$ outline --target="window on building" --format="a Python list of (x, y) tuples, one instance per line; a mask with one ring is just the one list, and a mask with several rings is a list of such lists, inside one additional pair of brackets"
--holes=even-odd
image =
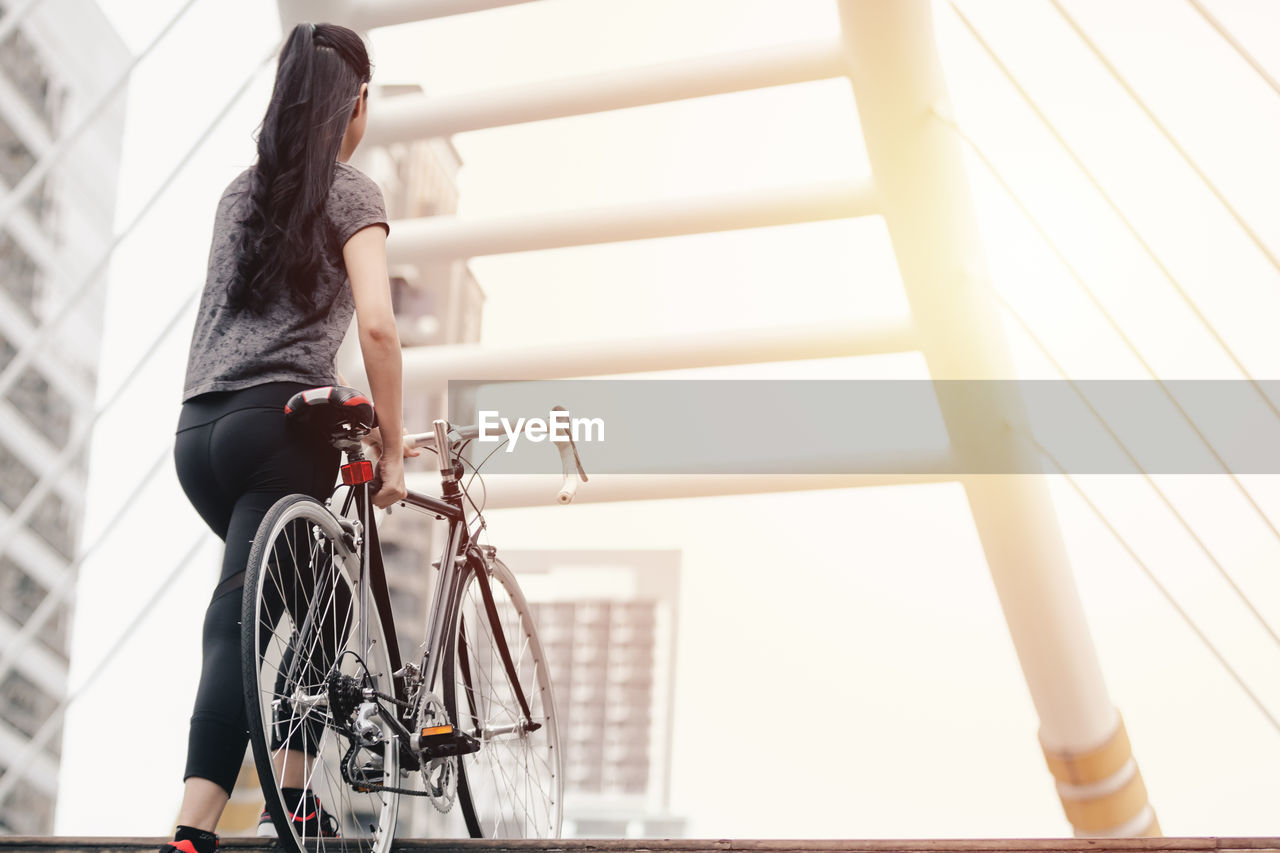
[(65, 446), (70, 437), (73, 412), (70, 402), (36, 369), (28, 368), (18, 379), (8, 393), (7, 397), (12, 406), (59, 448)]
[[(11, 189), (24, 177), (37, 161), (35, 156), (7, 122), (0, 118), (0, 176)], [(24, 205), (35, 220), (39, 223), (44, 223), (49, 209), (48, 198), (48, 179), (43, 177), (38, 186), (26, 196)], [(4, 47), (0, 45), (0, 56), (4, 56)]]
[[(19, 565), (8, 557), (0, 557), (0, 609), (18, 625), (24, 625), (48, 595), (48, 590), (31, 576)], [(44, 623), (37, 634), (40, 642), (64, 660), (67, 660), (68, 608), (63, 604)]]
[[(43, 119), (48, 130), (53, 134), (57, 129), (57, 120), (60, 109), (61, 94), (48, 73), (47, 67), (34, 45), (20, 28), (14, 30), (0, 46), (0, 68), (23, 99), (34, 112)], [(9, 3), (0, 3), (0, 18), (8, 12)]]
[(0, 833), (31, 836), (46, 836), (52, 834), (53, 828), (54, 799), (33, 786), (20, 784), (14, 788), (0, 805)]
[[(35, 368), (28, 368), (18, 379), (8, 393), (7, 399), (16, 411), (61, 449), (69, 441), (74, 411), (71, 403)], [(16, 354), (16, 348), (0, 336), (0, 370), (4, 369)]]
[(26, 465), (22, 462), (4, 445), (0, 443), (0, 502), (11, 510), (16, 508), (35, 485), (37, 478)]
[[(7, 395), (12, 407), (60, 447), (69, 439), (73, 413), (71, 405), (37, 370), (27, 369)], [(42, 501), (30, 518), (29, 527), (44, 539), (65, 558), (72, 559), (75, 551), (77, 524), (65, 502), (56, 494), (50, 493)], [(12, 510), (18, 507), (38, 480), (30, 465), (0, 444), (0, 503)], [(6, 366), (17, 352), (11, 344), (0, 337), (0, 371)]]
[(76, 529), (75, 522), (69, 509), (63, 500), (51, 493), (44, 498), (33, 513), (29, 522), (30, 528), (48, 543), (65, 559), (70, 560), (75, 557), (76, 538), (75, 533)]
[(44, 588), (8, 557), (0, 557), (0, 609), (13, 619), (19, 625), (25, 624), (44, 596)]
[[(74, 520), (64, 501), (54, 493), (49, 493), (42, 501), (30, 517), (29, 527), (66, 559), (73, 559), (75, 546)], [(11, 510), (16, 509), (37, 482), (37, 477), (25, 462), (11, 452), (7, 447), (0, 445), (0, 502)]]
[(57, 708), (58, 700), (41, 690), (38, 685), (16, 670), (10, 670), (0, 683), (0, 716), (13, 728), (28, 737), (34, 736)]
[(36, 264), (7, 231), (0, 234), (0, 282), (10, 298), (23, 312), (29, 321), (34, 321), (36, 316), (36, 303), (39, 296), (39, 270)]

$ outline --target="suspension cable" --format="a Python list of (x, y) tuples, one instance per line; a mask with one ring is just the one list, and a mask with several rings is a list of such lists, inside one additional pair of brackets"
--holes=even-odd
[(131, 622), (115, 640), (99, 660), (84, 681), (60, 701), (31, 739), (26, 743), (21, 753), (8, 762), (8, 766), (0, 770), (0, 802), (4, 801), (13, 789), (35, 765), (35, 759), (46, 744), (58, 730), (68, 707), (94, 683), (127, 640), (132, 636), (163, 595), (191, 562), (203, 545), (210, 541), (217, 541), (206, 532), (202, 532), (136, 614)]
[(103, 94), (70, 131), (59, 137), (28, 171), (13, 189), (0, 200), (0, 227), (4, 226), (13, 212), (34, 189), (39, 181), (70, 148), (75, 141), (90, 127), (121, 92), (136, 67), (168, 34), (177, 23), (194, 4), (197, 0), (187, 0), (184, 4), (144, 49), (132, 59), (120, 75), (107, 86)]
[(20, 651), (30, 642), (55, 613), (64, 600), (72, 597), (77, 580), (77, 570), (117, 528), (124, 515), (132, 508), (134, 502), (162, 469), (172, 451), (173, 445), (171, 441), (139, 481), (119, 504), (110, 520), (102, 527), (94, 541), (79, 552), (55, 587), (47, 592), (39, 604), (23, 622), (19, 630), (0, 651), (0, 684), (16, 662)]
[(1242, 214), (1230, 202), (1223, 191), (1219, 188), (1178, 141), (1167, 127), (1141, 98), (1131, 85), (1065, 8), (1060, 0), (1048, 0), (1071, 27), (1080, 39), (1120, 86), (1211, 193), (1276, 270), (1280, 273), (1280, 261), (1257, 232), (1250, 226)]
[(1058, 143), (1156, 267), (1166, 279), (1184, 303), (1248, 382), (1267, 407), (1280, 420), (1280, 409), (1260, 386), (1238, 356), (1191, 298), (1178, 280), (1144, 237), (1061, 133), (978, 31), (954, 0), (948, 4), (982, 49)]
[(1216, 556), (1143, 465), (1070, 376), (1019, 312), (993, 287), (989, 290), (1015, 320), (1037, 347), (1064, 379), (1131, 463), (1135, 466), (1143, 478), (1158, 496), (1223, 580), (1277, 646), (1280, 649), (1280, 637)]
[[(1111, 314), (1106, 309), (1056, 242), (980, 146), (953, 121), (935, 112), (934, 117), (954, 132), (975, 154), (1126, 345), (1158, 385), (1273, 533), (1277, 530), (1266, 514), (1220, 456), (1192, 418), (1184, 409)], [(1022, 315), (996, 288), (986, 282), (987, 289), (1018, 324), (1044, 356), (1068, 384), (1169, 510), (1241, 602), (1275, 643), (1280, 647), (1280, 637), (1232, 577), (1221, 562), (1089, 399)], [(1280, 724), (1219, 651), (1162, 584), (1152, 571), (1088, 496), (1079, 484), (1038, 440), (1031, 436), (1031, 440), (1071, 484), (1127, 551), (1165, 598), (1278, 731)]]
[(1104, 513), (1088, 495), (1073, 476), (1069, 474), (1056, 458), (1031, 435), (1030, 440), (1034, 442), (1039, 450), (1068, 482), (1100, 521), (1113, 535), (1165, 600), (1177, 613), (1188, 627), (1203, 644), (1277, 732), (1280, 732), (1280, 722), (1268, 709), (1257, 694), (1247, 684), (1243, 678), (1170, 592)]
[(1280, 83), (1266, 69), (1218, 19), (1212, 15), (1200, 0), (1188, 0), (1189, 4), (1200, 14), (1237, 53), (1276, 93), (1280, 95)]
[(1018, 208), (1020, 212), (1061, 264), (1116, 335), (1165, 395), (1225, 472), (1261, 521), (1276, 539), (1280, 541), (1280, 529), (1235, 474), (1175, 395), (1160, 377), (1133, 340), (1103, 303), (1068, 257), (1030, 208), (977, 142), (952, 119), (934, 111), (934, 117), (956, 134), (974, 154)]
[[(988, 172), (996, 181), (1118, 337), (1155, 383), (1236, 487), (1241, 495), (1276, 539), (1280, 542), (1280, 530), (1220, 454), (1147, 359), (1080, 273), (1048, 231), (978, 143), (951, 119), (935, 113), (935, 117), (954, 132), (978, 158)], [(1012, 308), (1000, 293), (991, 288), (995, 295), (1030, 334), (1030, 327)], [(1064, 377), (1071, 381), (1066, 372), (1032, 333), (1032, 338)], [(1268, 627), (1268, 631), (1280, 645), (1280, 638)], [(1105, 428), (1107, 423), (1098, 415)], [(1259, 614), (1259, 620), (1267, 624)]]
[(254, 68), (214, 118), (205, 128), (183, 157), (167, 175), (126, 227), (115, 237), (68, 297), (48, 319), (44, 320), (30, 339), (22, 345), (0, 373), (0, 397), (4, 396), (13, 386), (21, 373), (52, 338), (55, 331), (70, 317), (75, 306), (92, 291), (99, 274), (105, 270), (113, 254), (122, 241), (128, 237), (150, 211), (247, 90), (266, 64), (278, 51), (277, 43)]

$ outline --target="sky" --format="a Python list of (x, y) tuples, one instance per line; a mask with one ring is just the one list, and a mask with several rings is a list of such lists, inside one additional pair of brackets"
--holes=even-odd
[[(509, 548), (679, 548), (682, 558), (671, 807), (698, 837), (1029, 837), (1070, 835), (1036, 739), (1037, 720), (958, 484), (501, 510), (488, 515), (495, 541)], [(1083, 477), (1080, 484), (1133, 551), (1132, 555), (1064, 480), (1047, 478), (1101, 664), (1165, 833), (1172, 835), (1276, 835), (1280, 736), (1134, 562), (1139, 556), (1275, 715), (1280, 715), (1280, 650), (1214, 571), (1203, 542), (1272, 626), (1280, 626), (1280, 543), (1227, 478), (1157, 478), (1195, 539), (1141, 477)], [(470, 265), (486, 294), (482, 344), (514, 345), (901, 315), (908, 309), (882, 220), (871, 218), (478, 258)], [(109, 643), (195, 542), (205, 544), (68, 715), (57, 831), (101, 836), (166, 833), (176, 812), (204, 605), (216, 575), (218, 552), (166, 466), (82, 572), (73, 642), (72, 689), (92, 675)], [(477, 218), (864, 176), (868, 167), (849, 83), (833, 80), (460, 134), (459, 217)], [(1280, 378), (1270, 318), (1280, 309), (1280, 277), (1045, 0), (961, 0), (960, 5), (1136, 225), (1202, 314), (1257, 378)], [(839, 35), (831, 0), (549, 0), (372, 33), (376, 82), (416, 82), (435, 95)], [(112, 263), (99, 384), (104, 400), (173, 315), (178, 317), (160, 352), (95, 435), (84, 540), (92, 540), (173, 433), (192, 317), (182, 305), (202, 285), (214, 206), (225, 183), (250, 162), (271, 76), (261, 72)], [(936, 5), (938, 43), (958, 123), (1016, 188), (1144, 358), (1164, 378), (1238, 378), (1238, 369), (945, 5)], [(1280, 100), (1182, 0), (1066, 0), (1066, 6), (1247, 219), (1280, 252)], [(127, 222), (279, 37), (274, 3), (203, 0), (138, 69), (130, 91), (117, 222)], [(1004, 326), (1020, 377), (1058, 378), (1038, 339), (1074, 378), (1146, 378), (1136, 357), (975, 156), (967, 160), (993, 288), (1027, 321), (1034, 339), (1007, 313)], [(702, 377), (926, 376), (922, 358), (912, 354), (689, 372)], [(1280, 7), (1262, 0), (1212, 0), (1206, 4), (1280, 77)], [(100, 0), (128, 45), (138, 51), (180, 6), (170, 0)], [(1243, 483), (1269, 517), (1280, 519), (1280, 481), (1248, 476)], [(779, 725), (799, 746), (762, 749), (759, 728)], [(101, 736), (143, 727), (146, 738)], [(105, 785), (101, 766), (120, 769)]]

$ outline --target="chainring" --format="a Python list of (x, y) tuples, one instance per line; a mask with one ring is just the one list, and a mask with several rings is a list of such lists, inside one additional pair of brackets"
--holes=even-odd
[[(437, 811), (445, 813), (451, 810), (456, 800), (458, 769), (456, 755), (428, 760), (422, 766), (423, 783), (428, 798)], [(449, 720), (442, 701), (435, 693), (426, 692), (423, 697), (418, 718), (418, 730), (430, 726), (448, 724)]]

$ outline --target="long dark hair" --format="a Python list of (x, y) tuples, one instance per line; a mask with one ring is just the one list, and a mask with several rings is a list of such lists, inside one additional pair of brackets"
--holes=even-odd
[(326, 231), (323, 214), (343, 136), (356, 105), (362, 83), (371, 81), (372, 67), (363, 41), (355, 31), (331, 23), (298, 23), (289, 34), (280, 53), (273, 92), (257, 138), (258, 158), (250, 176), (248, 211), (240, 221), (235, 275), (229, 285), (228, 302), (233, 309), (262, 313), (272, 294), (285, 287), (296, 304), (308, 312), (316, 309), (315, 292), (322, 272), (321, 255), (332, 238)]

